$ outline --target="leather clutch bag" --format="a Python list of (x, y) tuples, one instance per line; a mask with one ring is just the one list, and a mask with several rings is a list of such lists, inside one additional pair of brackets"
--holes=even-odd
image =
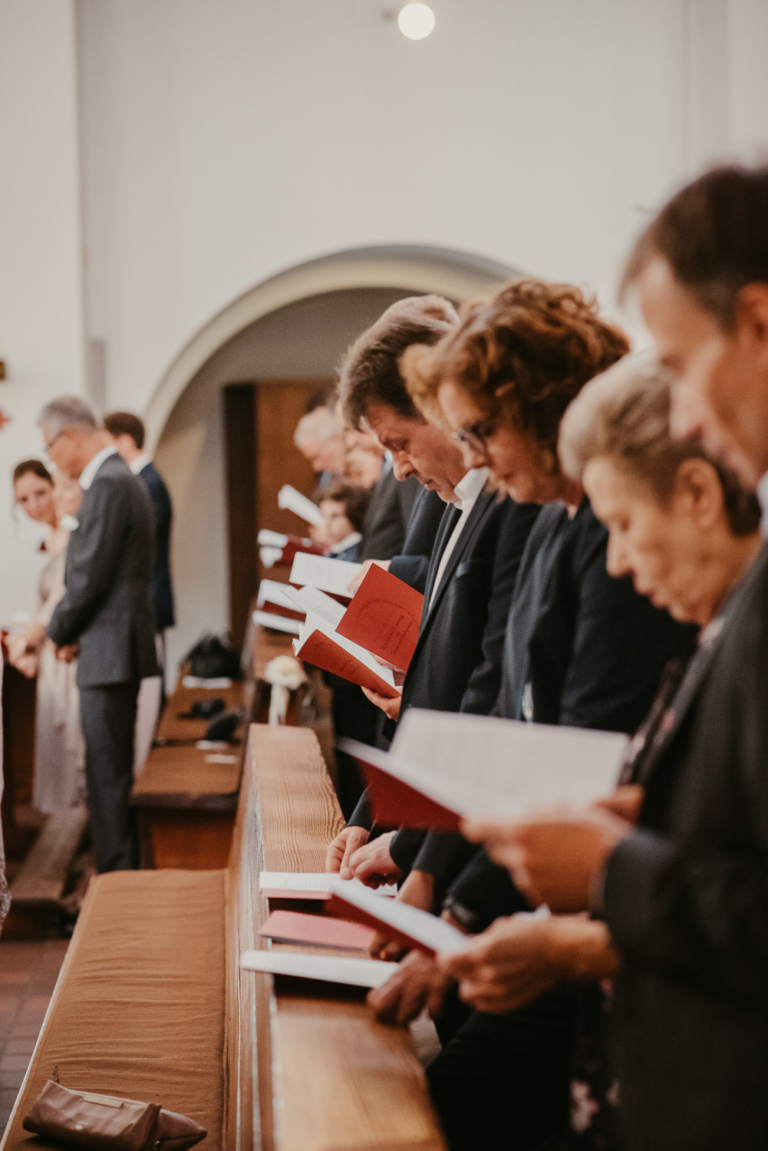
[(108, 1151), (184, 1151), (206, 1137), (206, 1130), (188, 1117), (163, 1109), (159, 1104), (145, 1103), (118, 1097), (68, 1089), (49, 1079), (23, 1121), (24, 1129), (56, 1142), (71, 1146)]

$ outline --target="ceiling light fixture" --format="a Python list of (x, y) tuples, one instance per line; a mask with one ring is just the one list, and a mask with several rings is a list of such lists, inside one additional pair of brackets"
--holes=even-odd
[(403, 35), (412, 40), (422, 40), (431, 34), (435, 26), (435, 15), (431, 7), (427, 3), (414, 2), (406, 4), (400, 11), (397, 18), (399, 29)]

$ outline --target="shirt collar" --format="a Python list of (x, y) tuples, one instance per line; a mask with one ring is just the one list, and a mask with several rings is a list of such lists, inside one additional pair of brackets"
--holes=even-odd
[(99, 469), (104, 461), (112, 455), (117, 454), (117, 450), (113, 445), (104, 448), (93, 457), (84, 468), (79, 480), (82, 491), (87, 491), (91, 486)]
[(352, 532), (341, 541), (330, 548), (331, 555), (337, 554), (357, 544), (362, 538), (361, 532)]
[(764, 538), (768, 538), (768, 471), (761, 478), (757, 485), (756, 494), (761, 506), (762, 512), (761, 532)]
[(455, 497), (454, 502), (464, 511), (464, 504), (472, 504), (482, 491), (488, 478), (489, 468), (470, 469), (454, 487)]
[(143, 453), (135, 459), (129, 464), (130, 469), (134, 475), (138, 476), (143, 469), (151, 462), (151, 456), (147, 453)]

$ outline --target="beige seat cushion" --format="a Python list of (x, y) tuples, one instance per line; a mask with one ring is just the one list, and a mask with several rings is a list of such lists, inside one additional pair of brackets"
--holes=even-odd
[(225, 871), (192, 872), (170, 871), (116, 872), (97, 878), (89, 890), (46, 1022), (4, 1147), (54, 1147), (22, 1130), (21, 1121), (56, 1065), (63, 1086), (158, 1103), (189, 1116), (207, 1128), (209, 1135), (200, 1148), (222, 1146), (225, 953), (224, 941)]

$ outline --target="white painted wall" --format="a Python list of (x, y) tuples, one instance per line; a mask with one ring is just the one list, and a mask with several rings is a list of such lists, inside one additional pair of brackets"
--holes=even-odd
[(41, 452), (41, 438), (33, 423), (44, 402), (56, 395), (83, 391), (83, 309), (80, 184), (73, 0), (0, 0), (0, 358), (6, 360), (8, 379), (0, 384), (0, 408), (11, 420), (0, 432), (0, 622), (5, 626), (16, 612), (34, 609), (40, 557), (33, 552), (29, 527), (13, 517), (10, 472), (18, 461)]
[(434, 35), (420, 43), (407, 42), (382, 15), (385, 0), (78, 0), (83, 90), (88, 257), (88, 332), (107, 341), (108, 390), (114, 403), (143, 406), (162, 373), (192, 333), (233, 297), (288, 265), (342, 248), (381, 243), (411, 242), (466, 249), (544, 274), (594, 286), (609, 302), (623, 255), (647, 213), (698, 165), (754, 138), (768, 139), (768, 108), (751, 97), (766, 87), (762, 54), (765, 0), (447, 0), (434, 0), (438, 21)]
[(205, 628), (224, 632), (228, 625), (228, 585), (222, 387), (229, 383), (253, 380), (330, 377), (347, 345), (388, 306), (408, 290), (373, 290), (338, 291), (304, 300), (279, 310), (248, 327), (221, 349), (195, 377), (172, 412), (154, 457), (168, 484), (174, 507), (174, 527), (172, 541), (172, 568), (176, 598), (177, 626), (167, 633), (169, 680), (174, 681), (176, 665)]

